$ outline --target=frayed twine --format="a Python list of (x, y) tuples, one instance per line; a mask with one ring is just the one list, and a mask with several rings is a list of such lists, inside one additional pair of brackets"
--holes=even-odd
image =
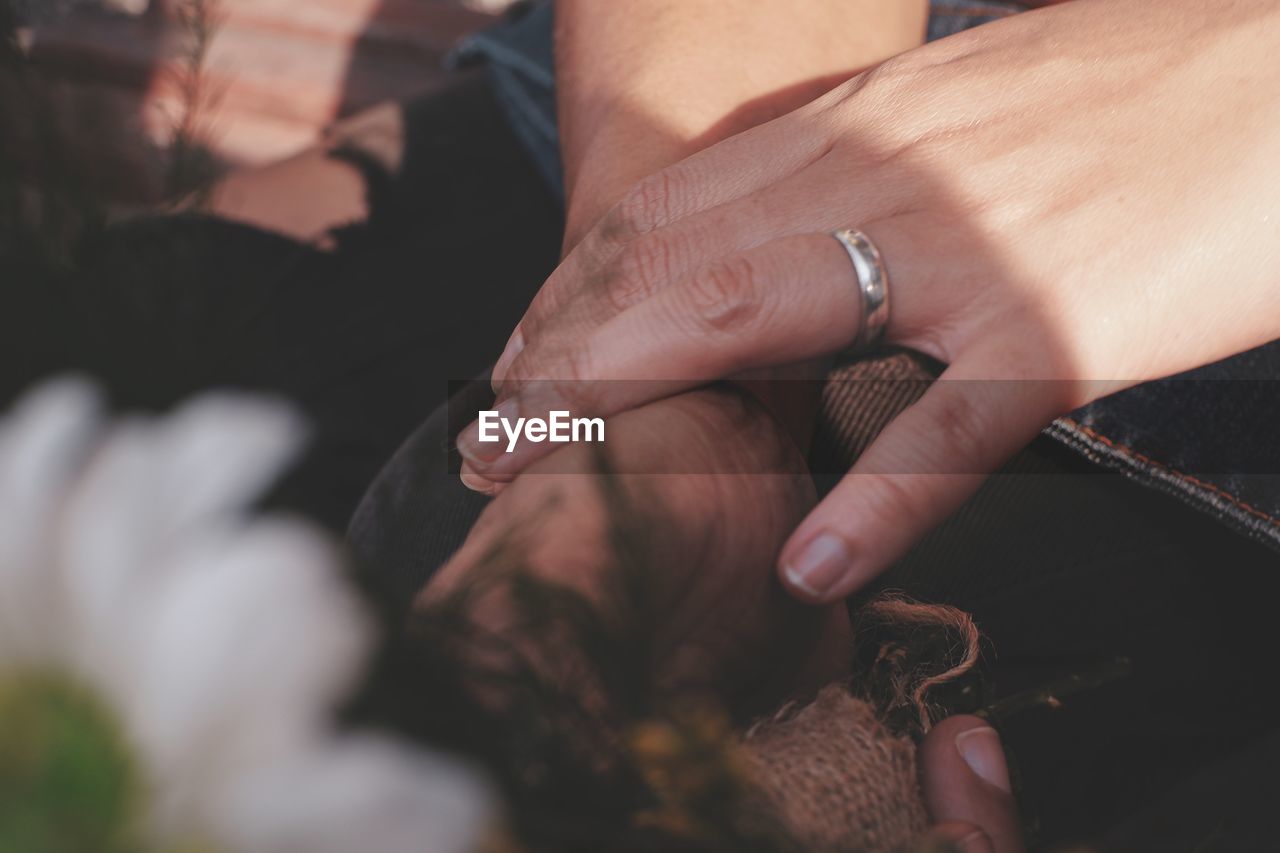
[(918, 602), (897, 591), (886, 591), (859, 607), (853, 612), (855, 657), (852, 691), (872, 705), (891, 728), (913, 730), (913, 734), (922, 735), (945, 713), (930, 697), (939, 687), (953, 683), (974, 671), (979, 661), (982, 635), (969, 614), (952, 606)]
[[(931, 693), (941, 686), (955, 682), (974, 671), (980, 659), (982, 635), (969, 614), (952, 606), (914, 601), (901, 592), (883, 592), (854, 611), (855, 647), (855, 667), (849, 686), (850, 694), (870, 704), (891, 731), (921, 735), (927, 733), (936, 721), (946, 715), (945, 709), (930, 700)], [(747, 742), (760, 727), (787, 722), (810, 704), (808, 698), (789, 701), (772, 714), (753, 723), (742, 735)]]

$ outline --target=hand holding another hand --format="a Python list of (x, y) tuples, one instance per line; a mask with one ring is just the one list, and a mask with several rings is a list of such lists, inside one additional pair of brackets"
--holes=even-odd
[[(848, 255), (830, 232), (859, 227), (880, 247), (891, 279), (892, 310), (885, 341), (926, 353), (950, 366), (939, 383), (888, 427), (845, 480), (794, 532), (780, 559), (783, 581), (801, 599), (830, 602), (866, 583), (962, 501), (993, 470), (1057, 415), (1129, 385), (1180, 372), (1268, 342), (1280, 334), (1280, 230), (1273, 210), (1280, 177), (1272, 162), (1280, 140), (1280, 74), (1271, 58), (1280, 44), (1280, 12), (1266, 0), (1211, 6), (1191, 1), (1083, 0), (1010, 18), (901, 55), (798, 111), (728, 140), (642, 181), (572, 252), (529, 308), (495, 371), (495, 385), (508, 407), (533, 416), (555, 407), (605, 416), (718, 378), (837, 353), (858, 338), (862, 306)], [(548, 448), (536, 444), (484, 459), (466, 431), (458, 440), (474, 471), (492, 481), (507, 481)]]

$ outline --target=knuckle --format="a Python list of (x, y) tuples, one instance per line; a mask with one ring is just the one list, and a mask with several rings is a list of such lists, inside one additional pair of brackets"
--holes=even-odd
[(520, 322), (520, 328), (527, 348), (532, 346), (561, 312), (564, 300), (559, 288), (550, 286), (550, 282), (540, 289), (533, 299)]
[(563, 354), (560, 367), (557, 371), (557, 381), (553, 396), (567, 404), (574, 413), (596, 413), (599, 407), (598, 402), (602, 397), (602, 379), (596, 372), (595, 361), (589, 348), (582, 346), (568, 348)]
[(502, 394), (510, 395), (522, 392), (527, 387), (530, 375), (529, 360), (523, 353), (512, 362), (502, 380)]
[[(556, 334), (546, 336), (535, 344), (531, 344), (514, 359), (504, 379), (504, 389), (511, 388), (531, 389), (545, 382), (560, 380), (577, 381), (580, 375), (579, 371), (585, 371), (590, 367), (585, 362), (585, 356), (578, 351), (582, 348), (573, 343), (579, 337), (571, 335)], [(566, 346), (566, 336), (571, 342)]]
[(621, 311), (648, 297), (670, 282), (677, 271), (678, 260), (682, 255), (679, 241), (671, 236), (654, 234), (634, 241), (620, 253), (606, 282), (606, 290), (609, 301), (614, 309)]
[(869, 72), (869, 76), (874, 84), (879, 87), (895, 85), (914, 80), (934, 65), (933, 61), (912, 51), (908, 51), (889, 58), (882, 62)]
[(932, 72), (929, 65), (909, 55), (902, 55), (885, 61), (842, 85), (837, 96), (828, 103), (826, 113), (829, 120), (843, 136), (851, 126), (860, 128), (860, 147), (871, 160), (881, 159), (885, 152), (896, 152), (909, 146), (920, 134), (923, 129), (935, 122), (934, 111), (923, 104), (918, 92), (932, 92), (939, 84), (927, 78)]
[(550, 319), (554, 314), (551, 304), (552, 300), (539, 294), (531, 303), (520, 323), (520, 331), (527, 348), (538, 343)]
[(609, 216), (605, 231), (616, 237), (630, 237), (651, 232), (672, 221), (687, 183), (684, 173), (677, 167), (671, 167), (644, 178), (627, 193)]
[(893, 529), (900, 526), (904, 518), (920, 518), (924, 513), (918, 478), (907, 472), (886, 472), (873, 475), (872, 488), (866, 491), (872, 499), (864, 502), (864, 506), (859, 507), (859, 512), (868, 516), (873, 524), (861, 526), (865, 529)]
[(832, 100), (831, 106), (838, 111), (857, 110), (866, 110), (868, 101), (875, 101), (893, 91), (902, 83), (903, 78), (914, 74), (914, 69), (907, 64), (910, 60), (904, 60), (894, 56), (838, 86), (838, 96)]
[(939, 448), (940, 459), (934, 459), (937, 465), (953, 464), (957, 467), (955, 473), (976, 473), (972, 468), (973, 462), (984, 458), (989, 443), (987, 418), (982, 409), (969, 393), (958, 390), (950, 390), (942, 395), (935, 404), (931, 427), (935, 432), (934, 440)]
[(740, 331), (762, 315), (764, 294), (761, 284), (759, 268), (748, 256), (739, 255), (713, 263), (690, 278), (687, 289), (687, 297), (692, 316), (703, 329), (723, 332)]
[(589, 349), (585, 346), (580, 345), (567, 348), (562, 354), (559, 360), (560, 364), (556, 372), (556, 378), (566, 381), (572, 386), (584, 385), (596, 377), (594, 371), (594, 360)]
[(508, 368), (503, 380), (503, 389), (513, 389), (521, 386), (536, 378), (541, 368), (540, 364), (543, 351), (543, 346), (538, 345), (527, 348), (514, 358)]

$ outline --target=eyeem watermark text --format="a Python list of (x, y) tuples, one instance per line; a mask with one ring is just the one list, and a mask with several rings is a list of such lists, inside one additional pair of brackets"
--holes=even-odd
[(478, 413), (479, 441), (483, 443), (502, 442), (504, 433), (507, 442), (506, 453), (513, 452), (520, 437), (535, 444), (545, 441), (553, 443), (604, 442), (605, 425), (603, 418), (573, 418), (567, 410), (554, 410), (549, 413), (549, 418), (517, 418), (514, 422), (492, 410), (485, 410)]

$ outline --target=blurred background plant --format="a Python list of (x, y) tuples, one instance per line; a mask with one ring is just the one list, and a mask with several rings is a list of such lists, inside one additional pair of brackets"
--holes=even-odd
[(375, 623), (344, 576), (337, 552), (313, 526), (283, 518), (255, 517), (249, 507), (299, 449), (303, 426), (287, 406), (225, 394), (199, 398), (164, 419), (104, 420), (98, 393), (81, 382), (43, 385), (0, 422), (0, 849), (6, 853), (175, 853), (179, 851), (381, 853), (466, 853), (491, 823), (491, 795), (480, 775), (455, 760), (368, 726), (336, 726), (335, 706), (359, 684), (374, 639)]

